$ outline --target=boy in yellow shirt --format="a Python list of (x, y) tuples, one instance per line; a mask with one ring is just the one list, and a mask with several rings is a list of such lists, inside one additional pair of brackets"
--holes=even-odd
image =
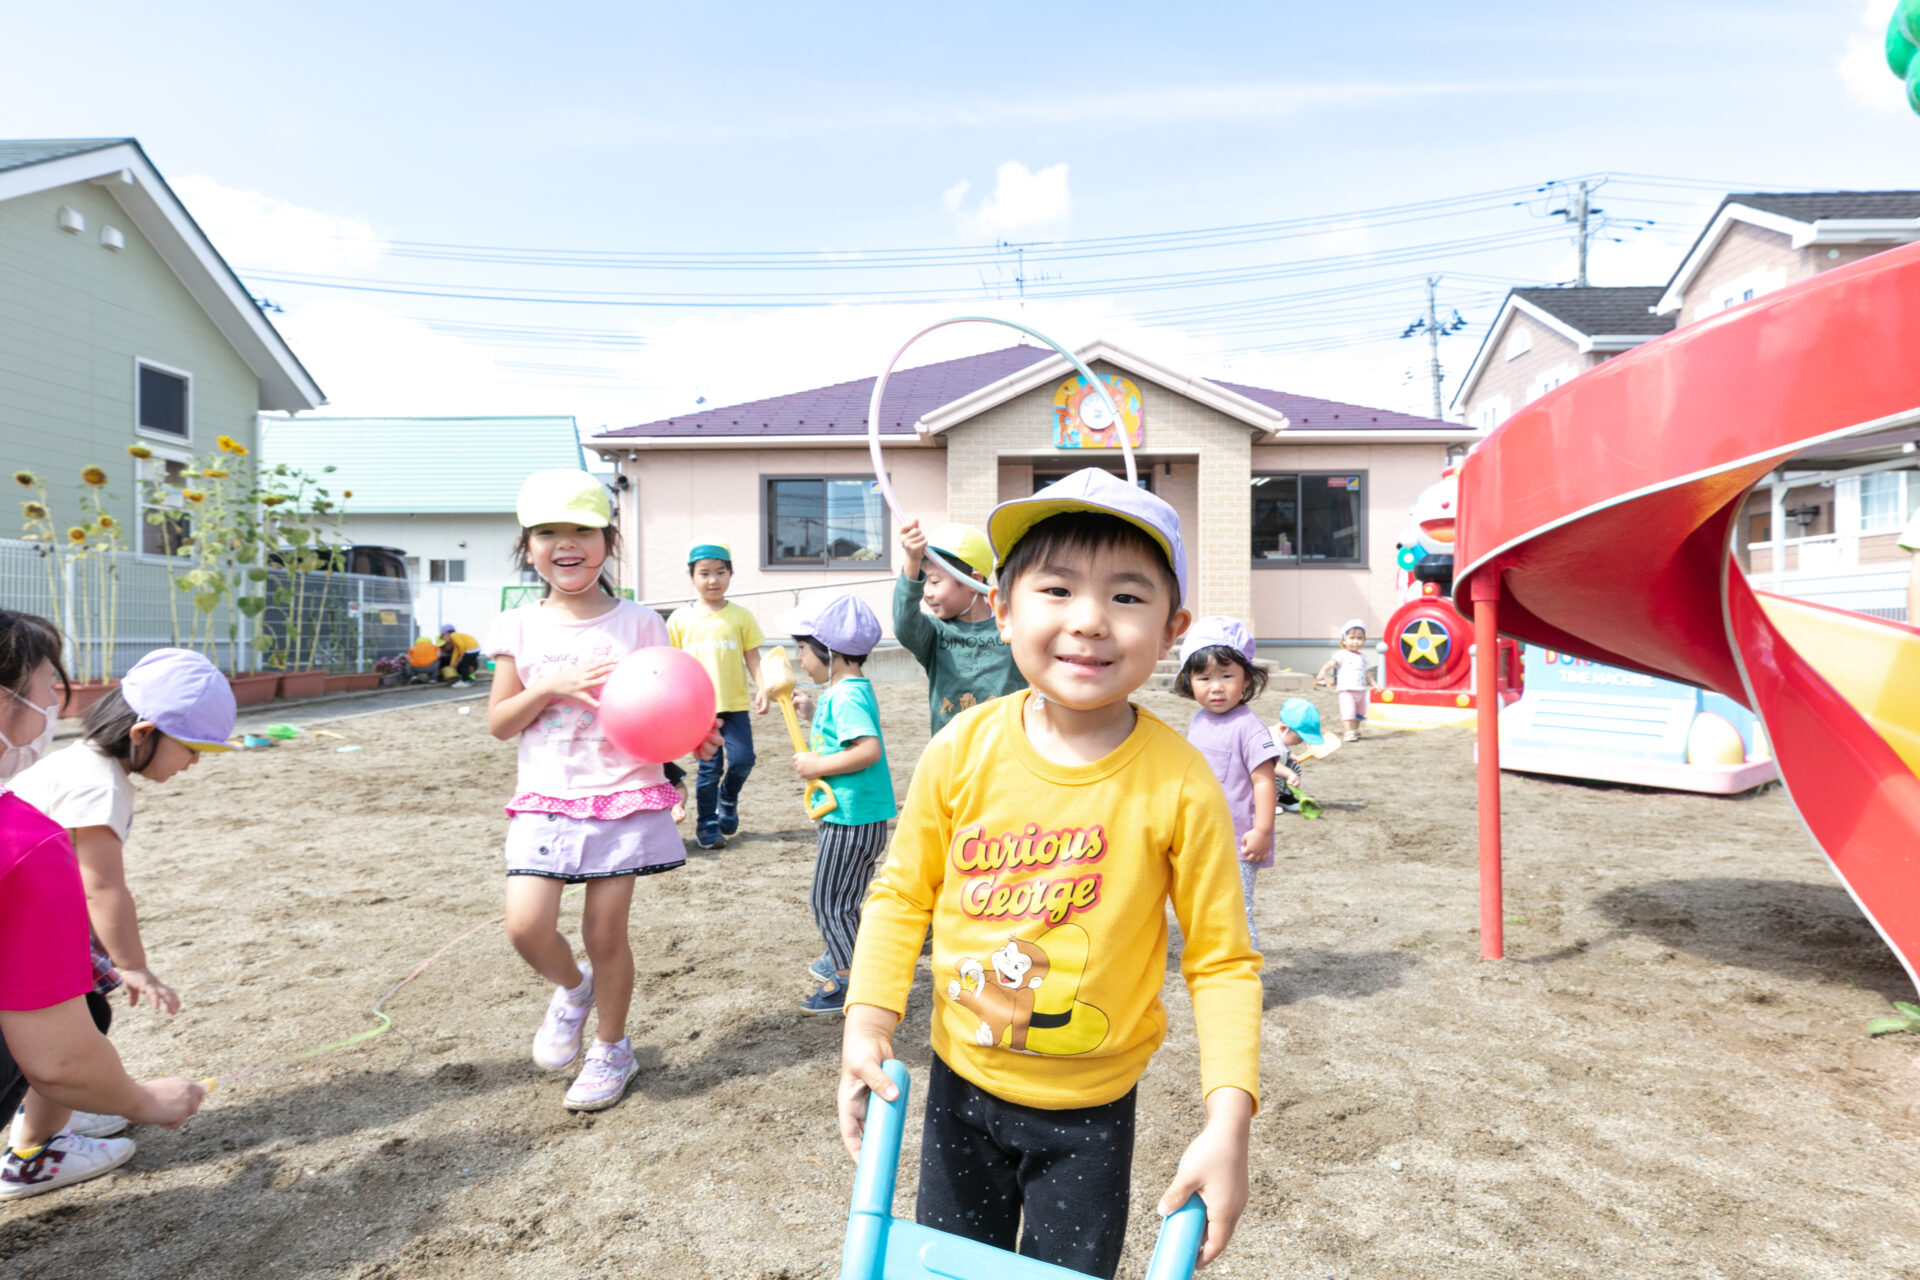
[(700, 762), (696, 782), (696, 842), (701, 849), (718, 850), (738, 828), (738, 797), (756, 761), (748, 710), (757, 716), (767, 713), (768, 701), (761, 687), (759, 649), (765, 638), (753, 614), (725, 598), (733, 572), (730, 549), (722, 543), (697, 543), (689, 550), (688, 569), (698, 599), (676, 610), (667, 621), (670, 644), (698, 658), (713, 682), (725, 749)]
[(1166, 902), (1171, 901), (1183, 932), (1182, 969), (1194, 1002), (1207, 1121), (1159, 1203), (1163, 1216), (1199, 1192), (1209, 1213), (1203, 1264), (1223, 1250), (1246, 1203), (1248, 1129), (1257, 1102), (1261, 959), (1249, 944), (1228, 804), (1205, 758), (1174, 729), (1128, 701), (1187, 626), (1185, 563), (1177, 517), (1165, 502), (1095, 468), (995, 509), (987, 526), (999, 567), (993, 612), (1030, 687), (959, 714), (921, 755), (889, 855), (865, 905), (849, 987), (838, 1107), (843, 1140), (857, 1154), (869, 1089), (895, 1095), (883, 1072), (928, 924), (933, 927), (933, 1044), (916, 1216), (922, 1224), (1012, 1250), (1077, 1270), (1110, 1278), (1118, 1264), (1128, 1214), (1136, 1082), (1165, 1033)]

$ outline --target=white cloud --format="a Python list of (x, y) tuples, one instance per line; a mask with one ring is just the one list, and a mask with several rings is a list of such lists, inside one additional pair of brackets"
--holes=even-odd
[(1899, 112), (1904, 104), (1903, 90), (1886, 62), (1884, 44), (1887, 28), (1897, 0), (1865, 0), (1859, 29), (1849, 39), (1836, 68), (1850, 95), (1858, 104), (1883, 113)]
[[(959, 224), (964, 235), (990, 237), (1012, 232), (1032, 231), (1065, 225), (1071, 210), (1067, 164), (1059, 163), (1034, 172), (1018, 161), (1008, 160), (997, 169), (995, 189), (972, 214), (962, 214)], [(950, 207), (958, 211), (958, 199)]]
[(963, 179), (943, 192), (941, 198), (942, 205), (949, 213), (956, 213), (971, 187), (970, 181)]
[(371, 225), (363, 220), (312, 210), (264, 193), (228, 187), (209, 177), (193, 174), (171, 182), (171, 186), (225, 259), (238, 268), (334, 273), (363, 268), (380, 257), (386, 247)]

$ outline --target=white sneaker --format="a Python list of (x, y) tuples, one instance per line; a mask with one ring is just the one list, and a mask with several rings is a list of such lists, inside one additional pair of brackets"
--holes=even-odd
[(570, 998), (567, 989), (557, 987), (533, 1043), (532, 1054), (534, 1062), (544, 1070), (557, 1071), (569, 1067), (579, 1054), (586, 1019), (593, 1006), (592, 973), (590, 963), (581, 963), (585, 994), (577, 1000)]
[[(127, 1128), (129, 1122), (123, 1117), (77, 1111), (73, 1111), (63, 1131), (90, 1138), (103, 1138), (115, 1136)], [(21, 1128), (24, 1116), (23, 1110), (17, 1110), (8, 1134), (9, 1146), (21, 1146)]]
[(637, 1070), (629, 1039), (623, 1038), (619, 1043), (611, 1044), (597, 1040), (587, 1052), (584, 1068), (565, 1095), (565, 1106), (572, 1111), (595, 1111), (609, 1108), (618, 1103)]
[(22, 1158), (9, 1147), (0, 1168), (0, 1201), (29, 1197), (105, 1174), (127, 1162), (135, 1152), (135, 1143), (130, 1139), (94, 1139), (63, 1131), (30, 1158)]

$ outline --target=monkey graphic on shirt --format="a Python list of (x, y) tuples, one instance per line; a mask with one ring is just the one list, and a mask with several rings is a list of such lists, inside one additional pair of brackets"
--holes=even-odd
[(984, 962), (973, 956), (962, 957), (955, 966), (957, 977), (947, 984), (947, 998), (972, 1017), (972, 1040), (981, 1047), (1006, 1046), (1014, 1051), (1050, 1055), (1072, 1055), (1090, 1051), (1103, 1041), (1109, 1027), (1104, 1012), (1076, 998), (1087, 961), (1088, 936), (1079, 925), (1068, 923), (1050, 928), (1031, 941), (1013, 935)]

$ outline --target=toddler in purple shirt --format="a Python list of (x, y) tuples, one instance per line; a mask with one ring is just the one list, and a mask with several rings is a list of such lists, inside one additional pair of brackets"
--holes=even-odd
[(1257, 950), (1260, 942), (1253, 911), (1255, 876), (1260, 868), (1273, 866), (1272, 839), (1276, 804), (1276, 761), (1283, 753), (1272, 732), (1247, 705), (1265, 689), (1268, 674), (1254, 662), (1255, 642), (1246, 627), (1231, 617), (1207, 617), (1194, 624), (1183, 641), (1175, 691), (1200, 703), (1187, 732), (1187, 740), (1206, 757), (1225, 793), (1233, 821), (1250, 938)]

